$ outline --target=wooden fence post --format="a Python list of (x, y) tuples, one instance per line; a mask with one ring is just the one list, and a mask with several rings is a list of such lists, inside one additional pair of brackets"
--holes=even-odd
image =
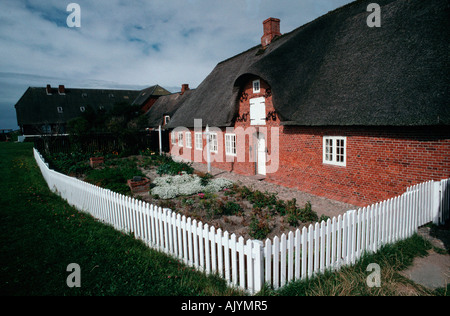
[(432, 200), (432, 206), (431, 219), (435, 225), (439, 225), (440, 223), (439, 213), (441, 200), (441, 183), (438, 181), (432, 183), (432, 194), (431, 192)]
[(253, 240), (254, 269), (253, 268), (254, 274), (254, 282), (253, 293), (252, 294), (259, 292), (264, 284), (264, 243), (261, 241), (257, 240)]

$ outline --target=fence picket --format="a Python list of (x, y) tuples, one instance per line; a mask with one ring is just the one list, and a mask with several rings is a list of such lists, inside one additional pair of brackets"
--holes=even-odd
[[(245, 288), (245, 254), (244, 249), (245, 245), (244, 243), (244, 239), (241, 235), (238, 240), (239, 263), (239, 284), (241, 288)], [(270, 280), (267, 280), (267, 276), (266, 275), (266, 279), (270, 284)]]
[(278, 236), (275, 236), (273, 240), (273, 281), (274, 287), (275, 289), (279, 288), (280, 284), (279, 282), (280, 280), (279, 276), (280, 272), (279, 264), (280, 252), (280, 242)]
[(295, 253), (295, 261), (294, 265), (295, 269), (295, 274), (294, 276), (295, 280), (299, 280), (300, 278), (300, 272), (301, 264), (300, 266), (301, 260), (300, 258), (301, 254), (301, 233), (299, 229), (297, 229), (295, 233), (294, 249)]
[(306, 227), (303, 227), (301, 235), (301, 240), (302, 238), (301, 245), (301, 271), (301, 278), (304, 279), (307, 277), (307, 250), (308, 252), (307, 236), (308, 232)]
[(309, 279), (310, 278), (313, 276), (313, 256), (314, 236), (314, 229), (312, 224), (311, 223), (308, 229), (308, 262), (307, 266), (308, 272), (307, 274)]
[(281, 287), (285, 285), (286, 283), (286, 259), (287, 251), (286, 243), (287, 243), (285, 234), (282, 234), (280, 244), (280, 285)]

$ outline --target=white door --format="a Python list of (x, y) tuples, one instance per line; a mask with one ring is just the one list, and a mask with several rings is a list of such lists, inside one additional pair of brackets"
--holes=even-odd
[(265, 138), (263, 134), (259, 134), (258, 138), (257, 139), (258, 142), (257, 147), (257, 173), (260, 175), (266, 175), (266, 143)]

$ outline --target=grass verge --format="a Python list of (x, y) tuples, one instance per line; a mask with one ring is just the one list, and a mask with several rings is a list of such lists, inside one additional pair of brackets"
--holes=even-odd
[[(400, 274), (399, 272), (411, 266), (415, 257), (422, 257), (428, 255), (428, 251), (432, 249), (432, 245), (420, 236), (416, 234), (408, 239), (392, 245), (386, 245), (376, 253), (364, 255), (355, 265), (344, 267), (336, 272), (327, 272), (309, 280), (293, 282), (282, 288), (275, 291), (267, 287), (260, 293), (261, 295), (276, 296), (441, 296), (448, 295), (450, 288), (443, 288), (433, 291), (413, 282)], [(381, 282), (380, 287), (369, 287), (367, 281), (373, 270), (367, 271), (368, 266), (372, 263), (377, 263), (380, 267), (380, 272)]]
[[(1, 241), (0, 248), (1, 265), (0, 274), (0, 295), (165, 295), (169, 296), (200, 295), (242, 295), (241, 292), (228, 288), (223, 280), (215, 276), (207, 276), (192, 269), (165, 255), (147, 248), (142, 242), (135, 240), (132, 236), (116, 231), (111, 227), (100, 223), (90, 216), (77, 211), (49, 190), (33, 158), (31, 144), (22, 144), (0, 143), (0, 171), (3, 179), (0, 183), (0, 237)], [(77, 263), (81, 269), (81, 287), (68, 288), (66, 281), (72, 271), (65, 271), (70, 263)]]

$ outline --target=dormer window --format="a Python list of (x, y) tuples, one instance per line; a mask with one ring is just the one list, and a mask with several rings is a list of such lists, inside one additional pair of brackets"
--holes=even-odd
[(253, 93), (260, 93), (260, 80), (258, 79), (259, 80), (254, 80), (253, 83)]
[(169, 115), (165, 115), (167, 116), (164, 116), (164, 125), (167, 125), (168, 124), (170, 120), (170, 116)]

